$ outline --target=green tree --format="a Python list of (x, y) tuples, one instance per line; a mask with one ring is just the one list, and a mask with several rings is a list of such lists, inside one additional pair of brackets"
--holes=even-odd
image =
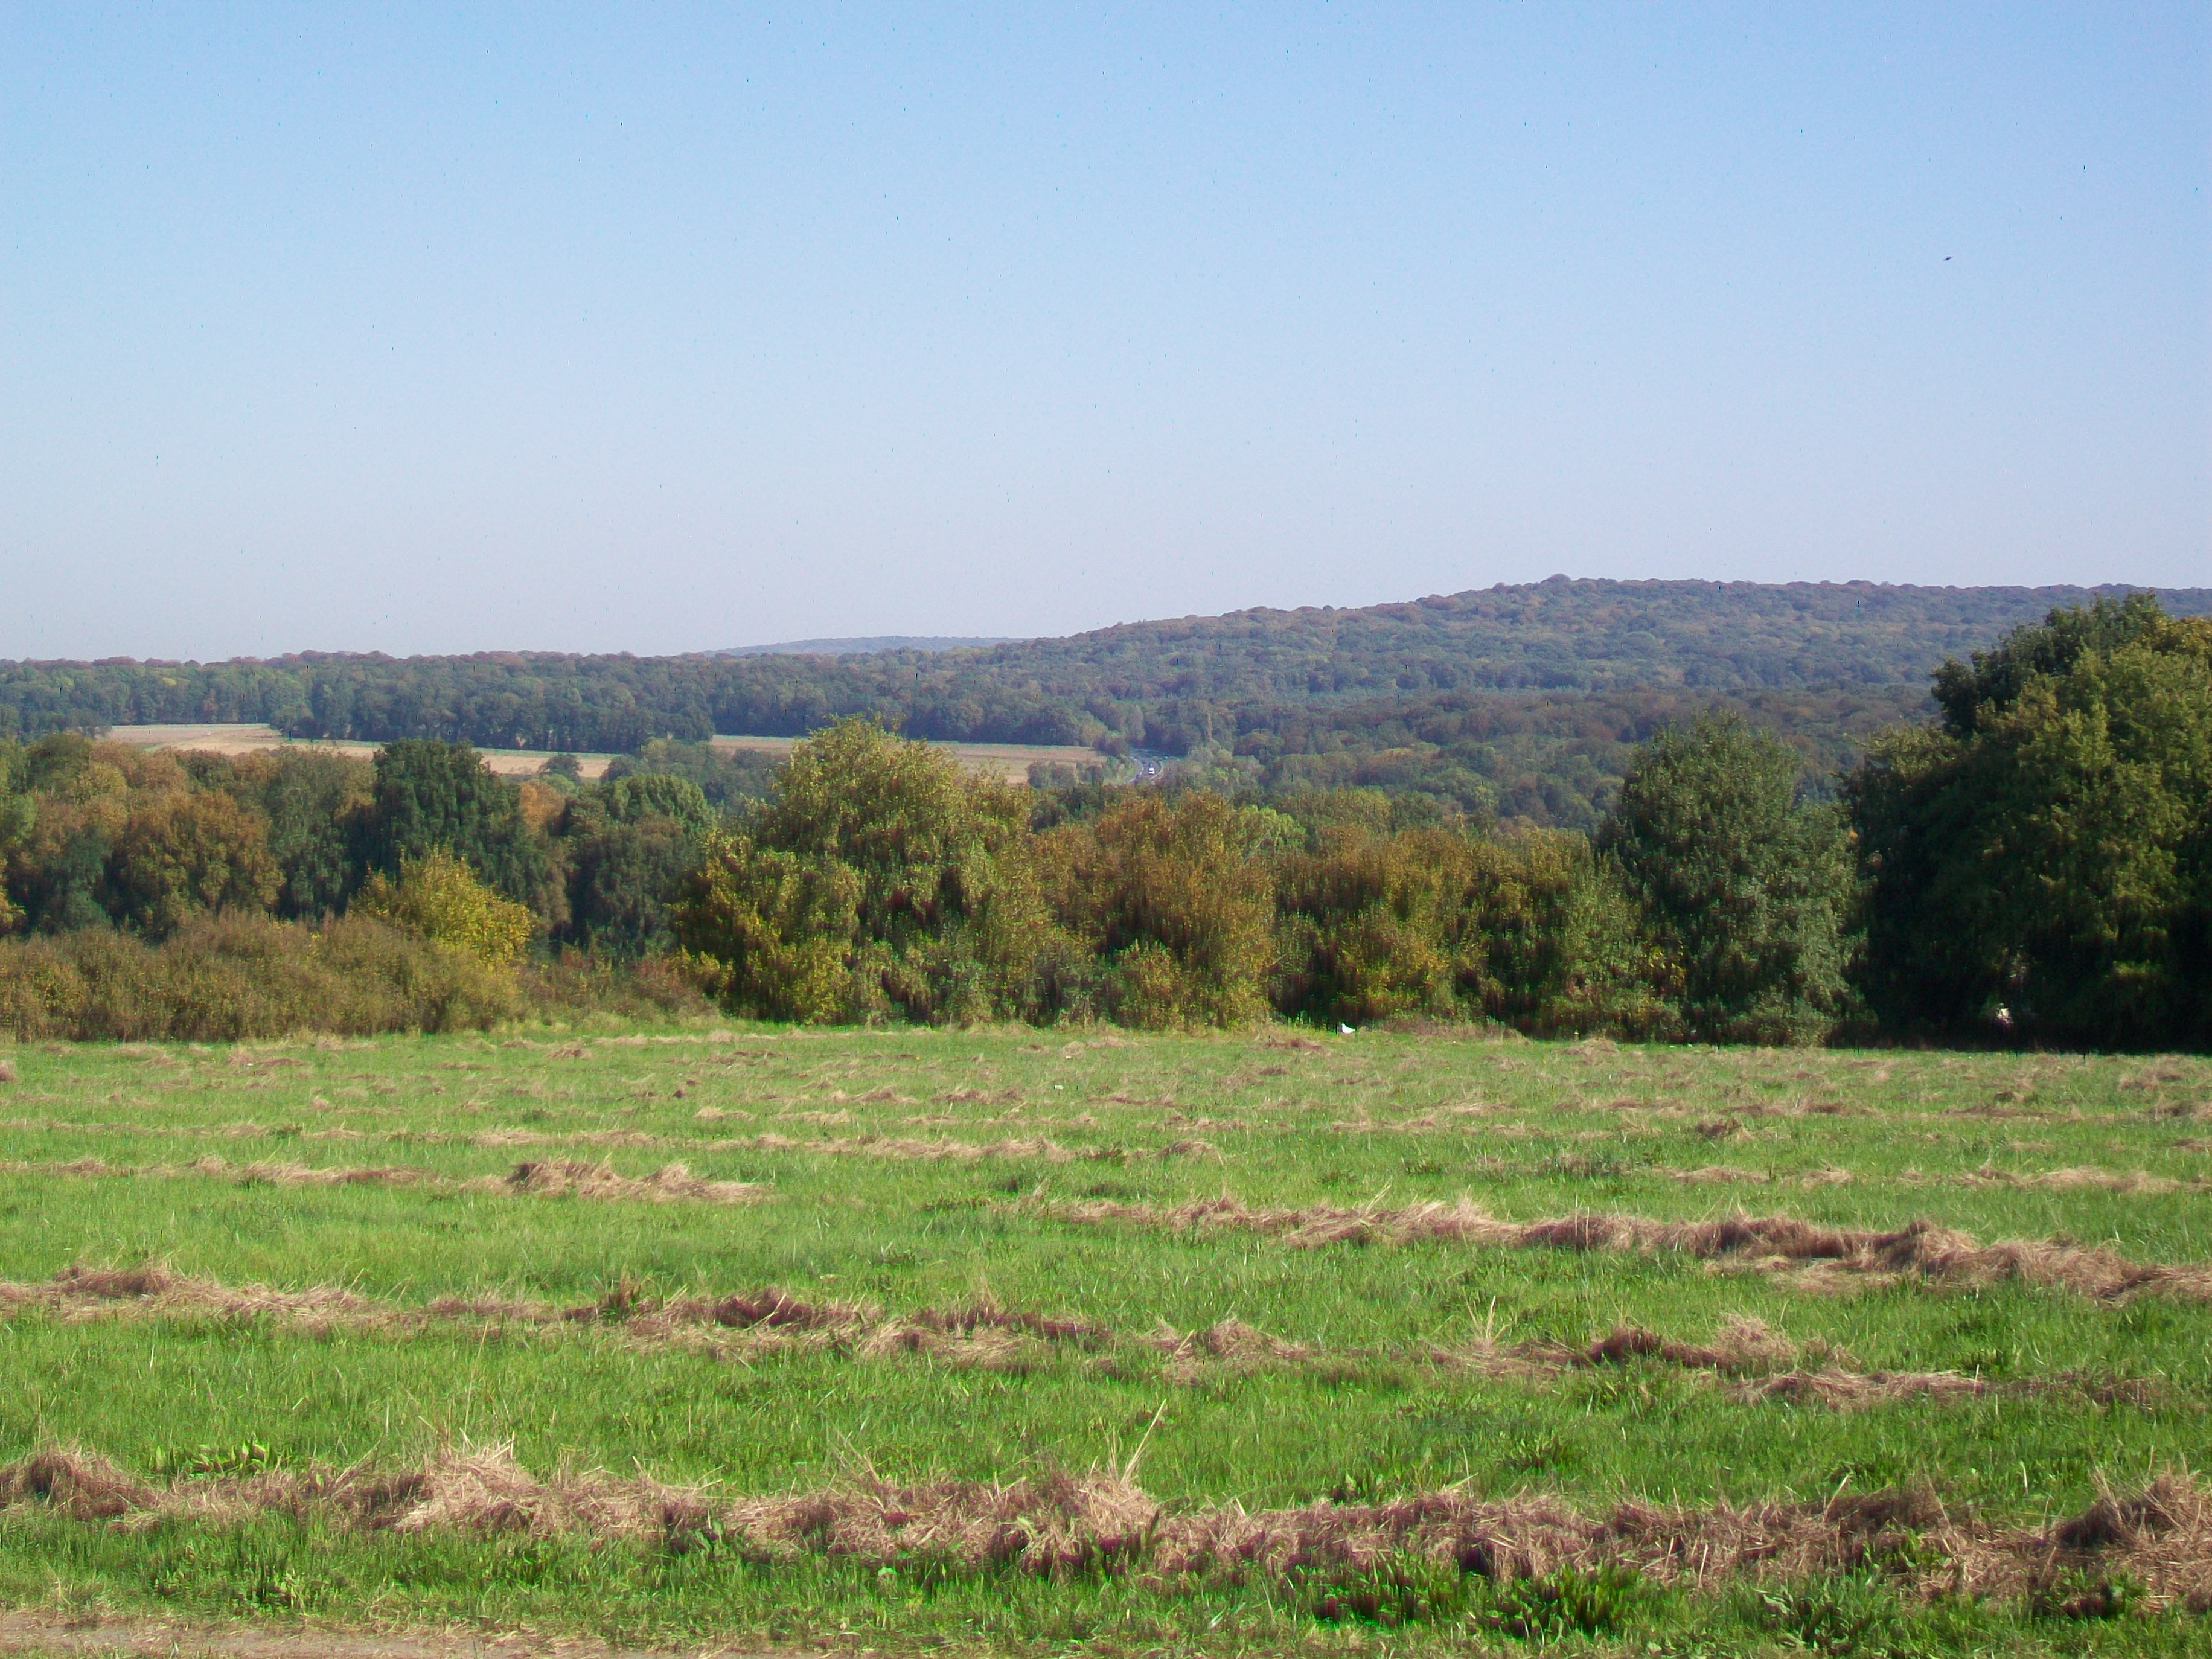
[(568, 916), (561, 935), (566, 940), (623, 957), (641, 956), (668, 948), (673, 939), (667, 902), (701, 857), (702, 838), (674, 818), (652, 816), (635, 822), (616, 822), (575, 842), (568, 862)]
[(597, 803), (606, 822), (617, 824), (637, 824), (653, 819), (669, 820), (684, 830), (700, 834), (715, 826), (720, 816), (696, 781), (672, 774), (636, 773), (597, 785), (585, 799)]
[(752, 815), (749, 830), (758, 845), (820, 866), (843, 868), (856, 878), (855, 1011), (897, 1012), (914, 1018), (962, 1021), (1020, 1012), (1029, 1002), (1036, 962), (1050, 927), (1028, 830), (1029, 792), (996, 781), (970, 777), (942, 752), (889, 733), (872, 722), (852, 718), (798, 745), (776, 777), (772, 798)]
[(522, 814), (520, 789), (491, 773), (471, 745), (424, 738), (389, 743), (376, 755), (371, 804), (359, 822), (360, 860), (368, 869), (397, 876), (404, 861), (442, 848), (450, 851), (497, 893), (545, 913), (554, 908), (554, 872), (544, 846)]
[(2212, 622), (2170, 619), (2142, 597), (2053, 614), (1936, 677), (1946, 714), (1942, 729), (1893, 733), (1848, 780), (1846, 793), (1869, 883), (1864, 984), (1869, 1003), (1893, 1027), (1952, 1031), (2001, 1029), (2057, 1042), (2115, 1046), (2212, 1043)]
[(1799, 758), (1787, 745), (1734, 718), (1711, 717), (1657, 734), (1634, 756), (1598, 845), (1617, 865), (1664, 969), (1685, 1035), (1702, 1041), (1807, 1042), (1821, 1038), (1848, 1008), (1846, 924), (1852, 892), (1851, 863), (1844, 823), (1832, 806), (1798, 800)]
[(131, 783), (112, 757), (114, 750), (70, 732), (47, 736), (22, 751), (13, 765), (18, 787), (32, 802), (22, 832), (7, 851), (6, 884), (15, 915), (41, 933), (65, 933), (110, 924), (103, 889), (111, 850), (131, 811)]
[(238, 764), (233, 791), (258, 807), (269, 823), (268, 846), (282, 875), (276, 908), (285, 917), (312, 920), (343, 910), (359, 877), (348, 841), (371, 800), (374, 773), (363, 762), (331, 750), (307, 750), (244, 757)]
[(5, 878), (11, 857), (29, 838), (36, 822), (36, 799), (21, 783), (25, 767), (23, 749), (11, 741), (0, 741), (0, 935), (15, 931), (24, 919), (21, 908), (10, 898)]

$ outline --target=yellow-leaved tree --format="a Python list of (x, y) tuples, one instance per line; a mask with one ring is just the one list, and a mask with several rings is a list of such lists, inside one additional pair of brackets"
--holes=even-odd
[(495, 968), (512, 967), (526, 950), (536, 922), (528, 906), (501, 897), (477, 878), (466, 866), (447, 849), (436, 848), (421, 857), (403, 859), (397, 881), (380, 872), (372, 875), (353, 902), (353, 913), (378, 919), (429, 939), (454, 947)]

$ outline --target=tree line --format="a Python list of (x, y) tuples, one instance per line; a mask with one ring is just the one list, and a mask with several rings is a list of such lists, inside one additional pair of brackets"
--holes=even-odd
[[(1584, 765), (1590, 727), (1636, 741), (1690, 702), (1758, 699), (1756, 716), (1832, 763), (1838, 740), (1863, 732), (1868, 704), (1917, 689), (1936, 663), (2082, 590), (1555, 580), (1359, 609), (1260, 610), (971, 649), (811, 655), (637, 657), (516, 653), (416, 658), (315, 653), (222, 663), (0, 663), (0, 737), (149, 723), (264, 722), (292, 737), (381, 742), (429, 737), (485, 747), (629, 753), (652, 738), (700, 742), (716, 733), (801, 735), (854, 714), (930, 739), (1079, 744), (1242, 761), (1312, 783), (1369, 756), (1380, 773), (1418, 773), (1421, 789), (1486, 800), (1503, 815), (1589, 828), (1619, 769)], [(2212, 589), (2172, 595), (2181, 611), (2212, 611)], [(1557, 789), (1522, 787), (1530, 774)]]
[[(559, 769), (517, 784), (494, 776), (465, 743), (410, 738), (363, 763), (325, 751), (225, 757), (143, 753), (62, 732), (0, 750), (0, 1020), (26, 1030), (125, 957), (149, 975), (163, 957), (310, 959), (300, 939), (339, 934), (397, 986), (404, 949), (495, 978), (521, 957), (653, 975), (745, 1013), (787, 1020), (1105, 1020), (1151, 1027), (1233, 1024), (1269, 1015), (1328, 1023), (1488, 1019), (1532, 1033), (1788, 1043), (1867, 1034), (2142, 1047), (2212, 1040), (2212, 620), (2173, 618), (2141, 596), (2058, 610), (1935, 676), (1938, 725), (1890, 728), (1829, 788), (1808, 787), (1805, 754), (1732, 711), (1659, 726), (1627, 754), (1619, 789), (1589, 832), (1496, 826), (1445, 797), (1328, 781), (1242, 796), (1208, 787), (1199, 768), (1162, 787), (1022, 787), (967, 776), (939, 752), (858, 716), (828, 724), (765, 778), (686, 742), (658, 739), (598, 785)], [(470, 991), (437, 1018), (488, 1017), (498, 997)]]

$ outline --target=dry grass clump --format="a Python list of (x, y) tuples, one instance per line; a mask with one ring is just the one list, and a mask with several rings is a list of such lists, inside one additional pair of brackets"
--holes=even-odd
[(1073, 1162), (1080, 1155), (1045, 1137), (1012, 1137), (991, 1143), (974, 1143), (946, 1139), (934, 1139), (866, 1133), (799, 1141), (769, 1132), (743, 1144), (759, 1151), (810, 1152), (834, 1156), (863, 1156), (906, 1161), (969, 1163), (993, 1158), (1035, 1158), (1054, 1163)]
[(1047, 1474), (1007, 1483), (949, 1480), (902, 1486), (872, 1479), (830, 1488), (717, 1503), (703, 1492), (592, 1472), (535, 1476), (502, 1447), (441, 1451), (410, 1470), (275, 1470), (154, 1486), (83, 1451), (48, 1449), (0, 1468), (0, 1506), (40, 1503), (80, 1521), (137, 1527), (171, 1519), (237, 1520), (255, 1513), (281, 1513), (361, 1528), (409, 1533), (444, 1530), (649, 1540), (680, 1552), (713, 1544), (767, 1564), (823, 1555), (868, 1565), (933, 1564), (968, 1571), (1001, 1568), (1050, 1576), (1081, 1570), (1141, 1573), (1159, 1583), (1294, 1581), (1311, 1574), (1365, 1571), (1392, 1557), (1416, 1556), (1499, 1581), (1627, 1566), (1656, 1583), (1710, 1588), (1740, 1580), (1798, 1580), (1877, 1571), (1922, 1592), (2032, 1599), (2063, 1584), (2131, 1577), (2147, 1606), (2212, 1609), (2212, 1498), (2189, 1475), (2165, 1474), (2127, 1497), (2105, 1492), (2081, 1513), (2041, 1527), (2006, 1529), (1952, 1510), (1929, 1487), (1837, 1495), (1827, 1502), (1678, 1506), (1626, 1501), (1593, 1514), (1536, 1494), (1491, 1502), (1451, 1488), (1387, 1501), (1249, 1511), (1235, 1504), (1171, 1514), (1133, 1482), (1133, 1471)]
[(2103, 1247), (2087, 1248), (2053, 1241), (2003, 1241), (1984, 1248), (1966, 1234), (1922, 1218), (1890, 1231), (1832, 1227), (1787, 1216), (1733, 1215), (1705, 1222), (1674, 1223), (1598, 1211), (1522, 1224), (1495, 1219), (1464, 1198), (1449, 1206), (1432, 1201), (1408, 1206), (1255, 1207), (1226, 1195), (1170, 1208), (1109, 1200), (1062, 1202), (1040, 1206), (1055, 1218), (1079, 1223), (1120, 1222), (1174, 1230), (1234, 1229), (1276, 1235), (1295, 1247), (1444, 1239), (1489, 1247), (1626, 1253), (1680, 1253), (1697, 1259), (1797, 1271), (1799, 1283), (1913, 1277), (1935, 1284), (1971, 1285), (2017, 1279), (2114, 1302), (2151, 1291), (2189, 1300), (2212, 1301), (2212, 1264), (2138, 1263)]
[(1024, 1370), (1060, 1346), (1092, 1350), (1115, 1340), (1113, 1332), (1090, 1322), (1006, 1307), (987, 1296), (956, 1308), (927, 1308), (896, 1318), (846, 1303), (808, 1303), (775, 1287), (714, 1297), (685, 1294), (662, 1298), (642, 1293), (627, 1279), (594, 1303), (568, 1307), (499, 1298), (441, 1297), (416, 1310), (379, 1304), (350, 1291), (326, 1285), (295, 1292), (263, 1285), (233, 1287), (179, 1274), (161, 1262), (126, 1268), (69, 1267), (40, 1285), (0, 1281), (0, 1316), (33, 1307), (63, 1318), (159, 1317), (268, 1318), (323, 1334), (332, 1330), (405, 1334), (447, 1326), (487, 1326), (553, 1334), (585, 1327), (611, 1328), (632, 1344), (723, 1347), (734, 1335), (745, 1352), (824, 1346), (872, 1358), (912, 1352), (985, 1369)]
[(1995, 1392), (2035, 1392), (2053, 1385), (2039, 1380), (2002, 1385), (1954, 1371), (1863, 1371), (1847, 1354), (1820, 1341), (1802, 1346), (1755, 1318), (1740, 1317), (1728, 1321), (1707, 1344), (1685, 1343), (1636, 1326), (1621, 1326), (1583, 1346), (1539, 1340), (1504, 1346), (1485, 1340), (1432, 1352), (1437, 1362), (1498, 1376), (1531, 1378), (1632, 1363), (1661, 1364), (1721, 1378), (1735, 1397), (1748, 1401), (1775, 1399), (1840, 1410), (1860, 1409), (1909, 1398), (1965, 1398)]
[(899, 1352), (927, 1355), (955, 1365), (1016, 1373), (1035, 1369), (1063, 1346), (1092, 1350), (1113, 1340), (1113, 1332), (1090, 1322), (1009, 1308), (986, 1292), (963, 1305), (943, 1309), (928, 1308), (875, 1325), (860, 1343), (858, 1352), (871, 1358)]
[(65, 1268), (43, 1286), (0, 1284), (0, 1310), (34, 1305), (66, 1316), (107, 1311), (122, 1304), (149, 1316), (220, 1319), (274, 1318), (319, 1332), (341, 1327), (357, 1328), (377, 1318), (379, 1310), (367, 1298), (337, 1286), (318, 1286), (304, 1291), (289, 1291), (265, 1285), (228, 1286), (210, 1280), (178, 1274), (163, 1264), (149, 1263), (134, 1268), (105, 1269), (74, 1266)]
[(1170, 1381), (1188, 1383), (1205, 1374), (1205, 1361), (1213, 1361), (1235, 1372), (1248, 1372), (1276, 1365), (1307, 1364), (1316, 1358), (1318, 1352), (1312, 1345), (1281, 1339), (1231, 1315), (1202, 1329), (1184, 1333), (1163, 1322), (1146, 1340), (1166, 1355), (1165, 1371)]
[(643, 1177), (626, 1177), (607, 1164), (556, 1159), (523, 1162), (507, 1175), (465, 1180), (411, 1166), (312, 1166), (295, 1162), (261, 1161), (237, 1165), (218, 1156), (207, 1154), (187, 1164), (119, 1166), (90, 1157), (59, 1164), (0, 1162), (0, 1170), (11, 1173), (73, 1176), (218, 1179), (245, 1186), (427, 1188), (522, 1194), (665, 1202), (686, 1200), (731, 1205), (759, 1201), (769, 1195), (766, 1188), (755, 1183), (708, 1180), (693, 1175), (685, 1164), (672, 1162)]
[(153, 1487), (135, 1479), (106, 1459), (78, 1452), (49, 1449), (0, 1468), (0, 1508), (40, 1500), (76, 1521), (106, 1521), (150, 1509), (161, 1501), (161, 1494)]
[(2124, 1195), (2161, 1195), (2180, 1191), (2200, 1191), (2212, 1186), (2212, 1180), (2203, 1178), (2183, 1180), (2152, 1175), (2145, 1170), (2116, 1171), (2093, 1166), (2070, 1166), (2026, 1176), (1984, 1165), (1957, 1178), (1969, 1187), (1991, 1186), (2013, 1188), (2062, 1191), (2094, 1190)]
[(569, 1159), (525, 1160), (504, 1177), (487, 1177), (471, 1184), (477, 1188), (550, 1196), (568, 1196), (583, 1200), (667, 1202), (691, 1200), (723, 1204), (743, 1204), (758, 1201), (766, 1196), (766, 1189), (753, 1182), (707, 1180), (696, 1176), (683, 1163), (671, 1163), (642, 1177), (622, 1176), (609, 1163), (592, 1164)]
[(0, 1168), (11, 1173), (93, 1177), (140, 1177), (159, 1179), (197, 1177), (224, 1180), (239, 1185), (432, 1187), (449, 1184), (447, 1178), (434, 1171), (404, 1166), (311, 1166), (290, 1161), (259, 1161), (237, 1165), (216, 1155), (204, 1155), (187, 1164), (162, 1164), (131, 1166), (114, 1165), (94, 1156), (60, 1163), (6, 1162)]

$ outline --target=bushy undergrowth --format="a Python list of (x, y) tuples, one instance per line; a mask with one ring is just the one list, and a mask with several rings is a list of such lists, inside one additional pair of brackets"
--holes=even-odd
[(313, 1030), (356, 1036), (402, 1030), (443, 1031), (486, 1027), (520, 1010), (515, 978), (465, 951), (358, 915), (319, 927), (254, 917), (222, 917), (194, 923), (161, 945), (106, 929), (0, 942), (0, 1028), (21, 1038), (234, 1040)]

